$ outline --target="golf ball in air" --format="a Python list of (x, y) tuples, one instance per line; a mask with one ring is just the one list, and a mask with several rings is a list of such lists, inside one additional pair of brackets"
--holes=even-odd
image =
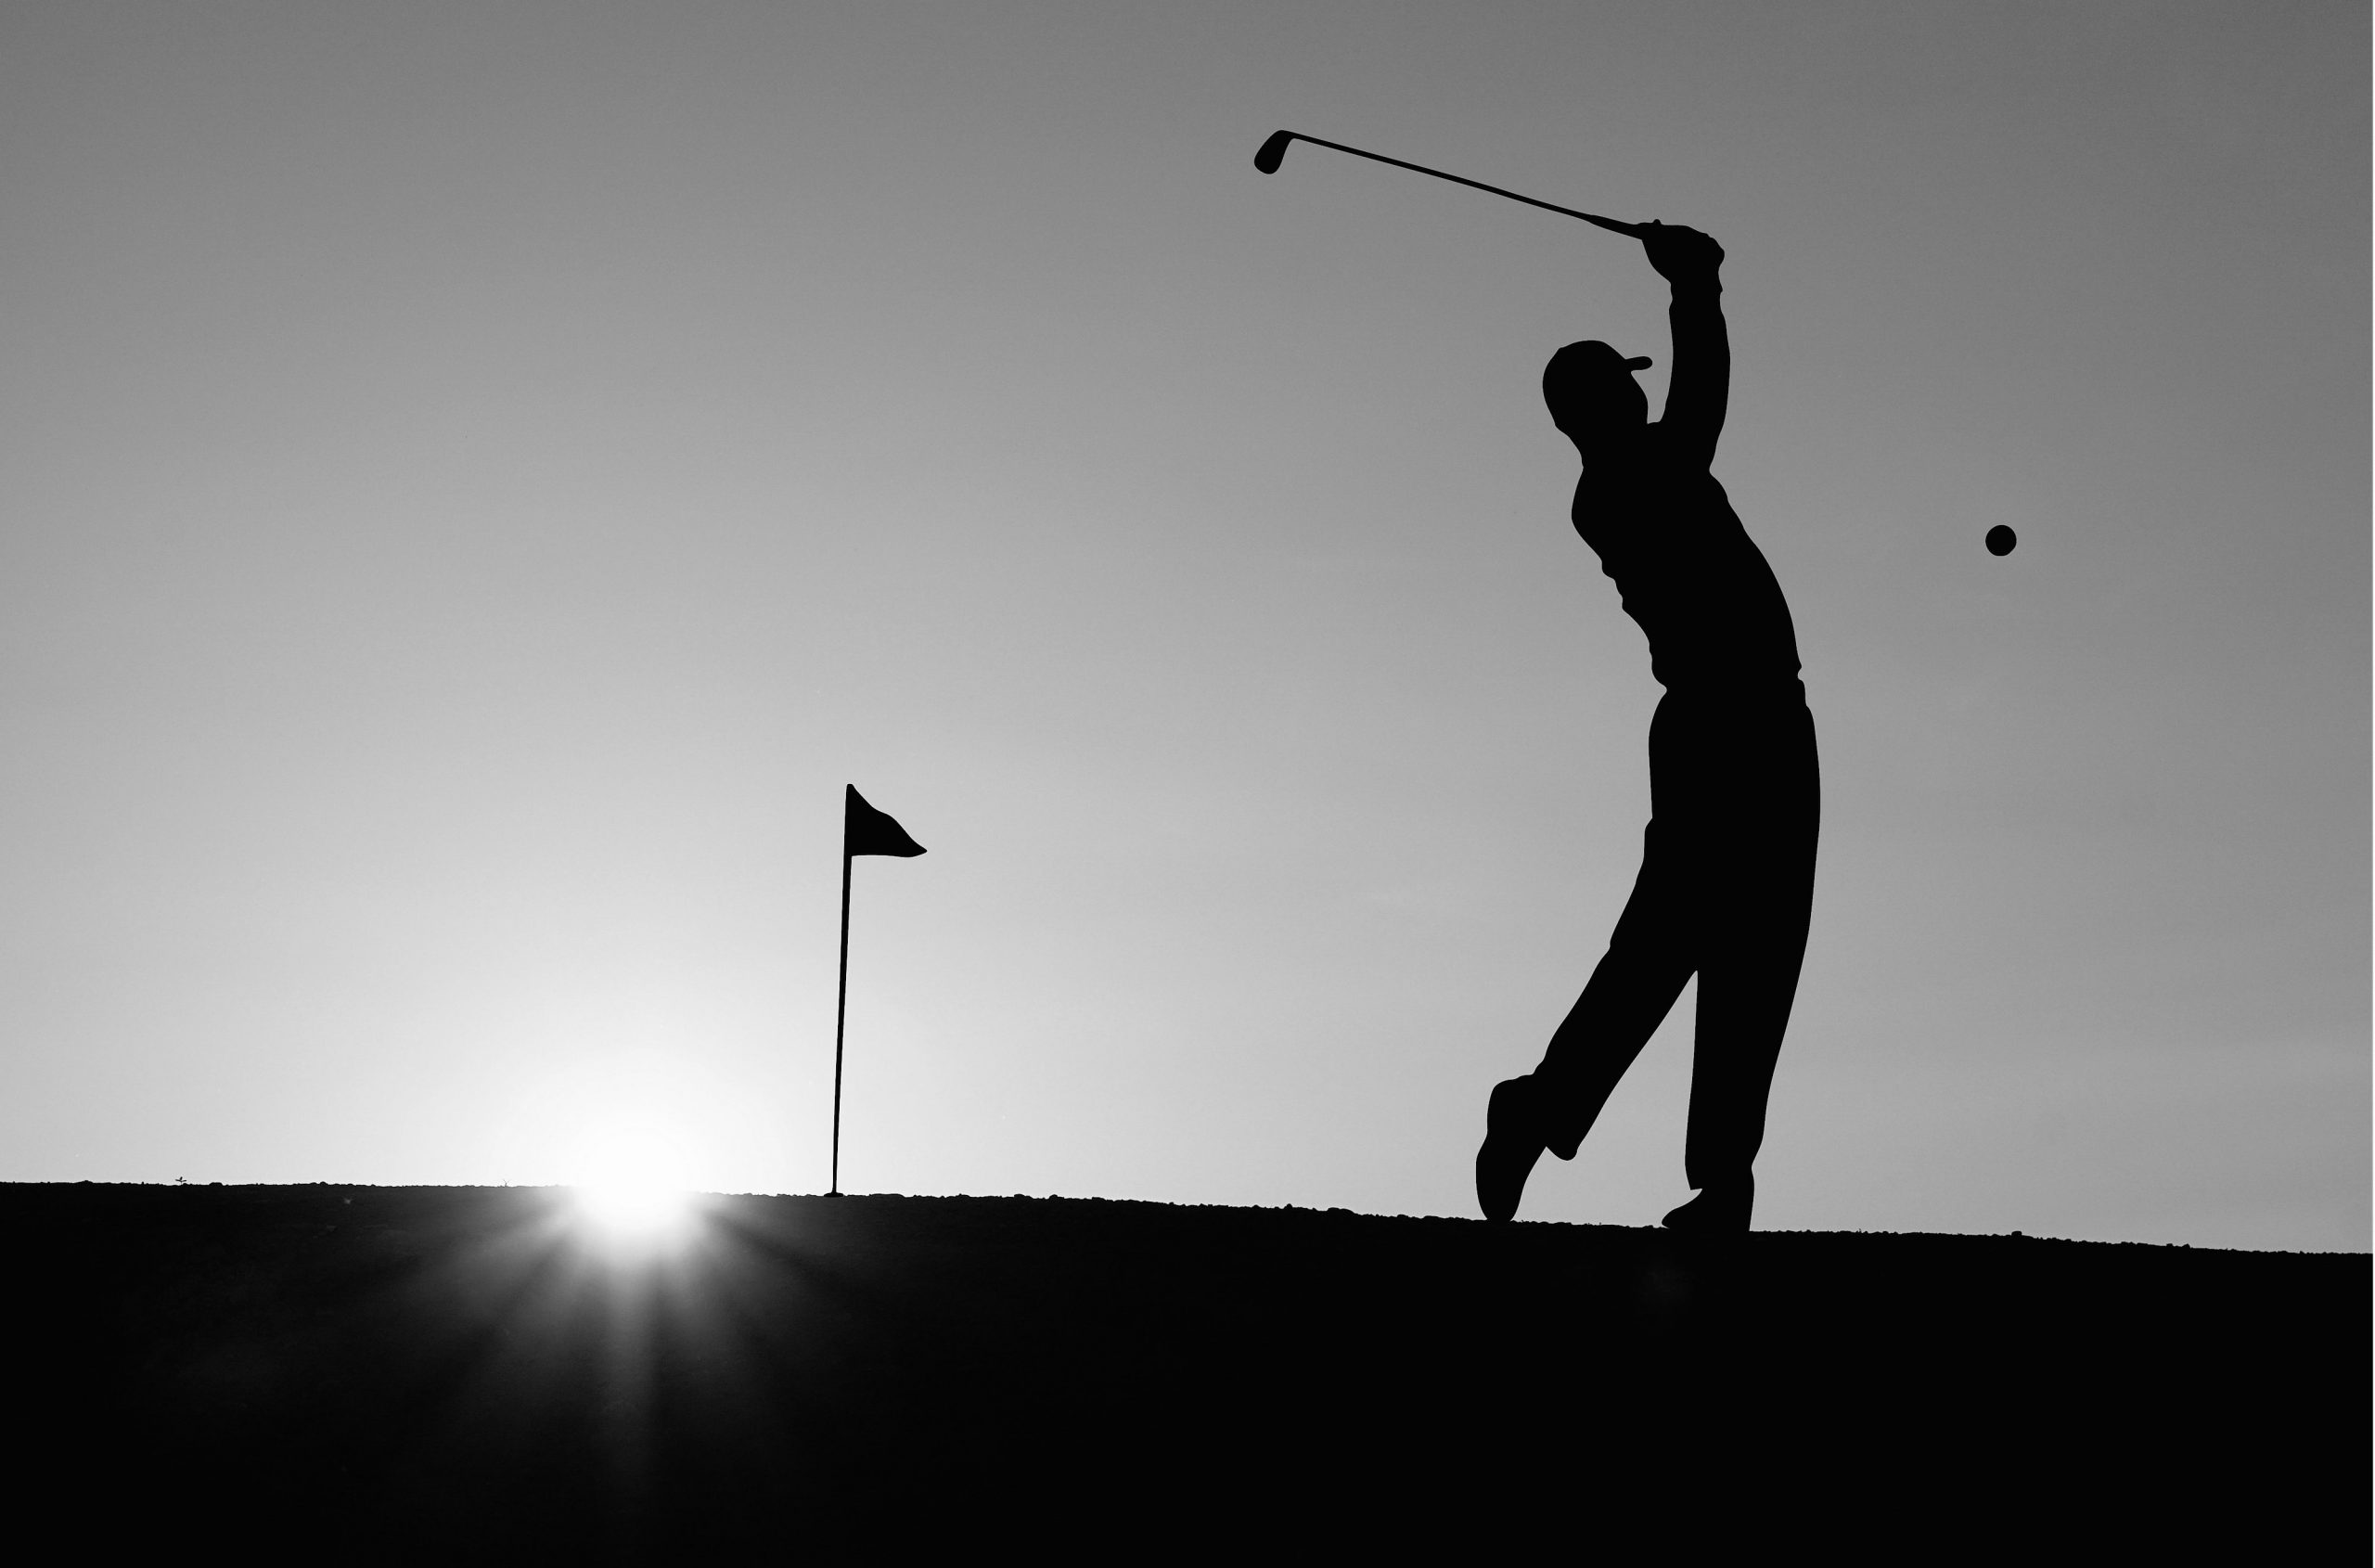
[(2010, 554), (2017, 545), (2017, 535), (2009, 526), (1996, 525), (1989, 530), (1984, 538), (1985, 546), (1992, 555), (2001, 557)]

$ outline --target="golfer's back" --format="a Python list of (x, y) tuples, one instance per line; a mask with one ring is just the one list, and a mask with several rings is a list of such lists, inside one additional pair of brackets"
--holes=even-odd
[(1789, 608), (1769, 565), (1740, 522), (1719, 482), (1670, 435), (1663, 421), (1647, 427), (1642, 442), (1622, 458), (1595, 461), (1578, 482), (1573, 511), (1573, 524), (1618, 587), (1625, 611), (1640, 624), (1650, 642), (1653, 675), (1671, 692), (1764, 691), (1794, 682), (1801, 667)]

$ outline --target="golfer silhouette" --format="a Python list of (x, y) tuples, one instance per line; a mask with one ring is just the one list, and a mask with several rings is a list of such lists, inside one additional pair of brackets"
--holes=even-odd
[(1664, 418), (1652, 423), (1634, 372), (1650, 365), (1597, 341), (1568, 344), (1548, 361), (1542, 386), (1552, 418), (1583, 459), (1572, 518), (1649, 639), (1653, 676), (1665, 688), (1648, 736), (1652, 805), (1641, 868), (1606, 952), (1533, 1073), (1498, 1084), (1489, 1098), (1486, 1137), (1476, 1158), (1477, 1197), (1488, 1221), (1510, 1220), (1542, 1151), (1572, 1159), (1611, 1093), (1695, 971), (1700, 982), (1685, 1165), (1696, 1197), (1664, 1217), (1672, 1229), (1734, 1232), (1748, 1227), (1770, 1083), (1792, 1002), (1808, 932), (1819, 813), (1818, 762), (1790, 612), (1775, 576), (1709, 469), (1727, 408), (1730, 357), (1718, 273), (1725, 253), (1711, 237), (1688, 227), (1649, 225), (1638, 230), (1650, 263), (1672, 286), (1673, 367)]

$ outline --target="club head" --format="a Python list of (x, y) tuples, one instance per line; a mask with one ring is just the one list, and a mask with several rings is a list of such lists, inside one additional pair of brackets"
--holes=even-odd
[(1293, 133), (1280, 129), (1265, 140), (1258, 150), (1254, 161), (1257, 170), (1265, 174), (1273, 174), (1279, 168), (1289, 144), (1294, 137)]

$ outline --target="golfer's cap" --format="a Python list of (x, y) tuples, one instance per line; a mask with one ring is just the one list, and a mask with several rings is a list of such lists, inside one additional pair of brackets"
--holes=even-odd
[(1622, 372), (1629, 374), (1649, 367), (1652, 362), (1648, 356), (1624, 357), (1611, 346), (1601, 341), (1585, 341), (1565, 345), (1554, 355), (1553, 366), (1569, 374)]

